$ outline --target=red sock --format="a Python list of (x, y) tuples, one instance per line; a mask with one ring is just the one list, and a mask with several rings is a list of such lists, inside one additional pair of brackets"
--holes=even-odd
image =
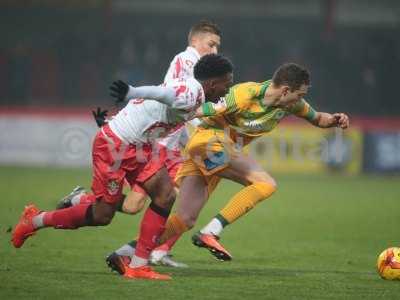
[(81, 227), (86, 226), (86, 214), (87, 210), (92, 204), (80, 204), (78, 205), (63, 209), (47, 212), (44, 215), (43, 220), (43, 224), (47, 227), (53, 227), (56, 229), (75, 229)]
[(91, 204), (96, 202), (96, 198), (95, 195), (91, 194), (85, 194), (81, 196), (79, 200), (79, 204)]
[(159, 238), (165, 229), (165, 224), (168, 216), (163, 216), (154, 211), (150, 206), (146, 211), (144, 215), (141, 223), (140, 232), (139, 238), (136, 246), (135, 255), (141, 258), (148, 259), (151, 251), (157, 246), (157, 242)]
[(181, 236), (182, 235), (176, 235), (174, 236), (168, 240), (163, 244), (156, 248), (157, 250), (170, 251), (171, 249), (177, 241)]

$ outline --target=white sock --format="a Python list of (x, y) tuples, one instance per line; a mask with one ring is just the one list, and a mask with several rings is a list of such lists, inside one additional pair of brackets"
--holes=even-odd
[(223, 225), (222, 224), (217, 218), (213, 218), (204, 228), (200, 230), (201, 233), (206, 234), (212, 234), (218, 236), (219, 236), (223, 229)]
[(35, 229), (38, 229), (44, 227), (43, 219), (44, 217), (45, 212), (41, 212), (41, 213), (34, 217), (33, 216), (32, 222)]
[(117, 250), (114, 252), (121, 256), (126, 256), (133, 257), (135, 252), (135, 248), (128, 244), (125, 244)]
[(142, 258), (135, 255), (132, 258), (132, 259), (129, 266), (131, 268), (135, 268), (145, 266), (148, 264), (148, 259)]

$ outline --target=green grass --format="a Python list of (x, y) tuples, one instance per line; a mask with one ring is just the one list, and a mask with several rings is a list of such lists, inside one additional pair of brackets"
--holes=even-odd
[[(52, 209), (59, 197), (67, 193), (77, 184), (90, 185), (90, 171), (84, 170), (36, 169), (1, 167), (0, 175), (0, 299), (65, 299), (69, 298), (92, 299), (310, 299), (400, 299), (400, 281), (393, 282), (380, 279), (375, 270), (376, 257), (381, 251), (390, 246), (399, 245), (400, 199), (399, 177), (287, 176), (277, 176), (279, 191), (269, 200), (262, 203), (246, 216), (226, 229), (221, 240), (234, 256), (234, 261), (223, 263), (214, 260), (207, 251), (193, 247), (190, 242), (190, 234), (186, 234), (177, 244), (174, 253), (176, 258), (190, 265), (188, 270), (157, 269), (174, 273), (172, 282), (131, 281), (110, 273), (104, 263), (105, 255), (136, 235), (140, 216), (117, 215), (110, 226), (101, 228), (86, 228), (68, 231), (49, 229), (41, 231), (18, 250), (11, 247), (9, 230), (17, 221), (25, 203), (33, 201), (42, 209)], [(202, 212), (197, 228), (206, 223), (240, 187), (225, 181), (219, 188)]]

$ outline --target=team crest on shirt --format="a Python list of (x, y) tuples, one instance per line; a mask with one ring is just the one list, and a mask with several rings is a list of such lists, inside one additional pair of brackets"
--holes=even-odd
[(204, 164), (206, 168), (208, 171), (225, 164), (228, 160), (228, 157), (227, 157), (225, 152), (223, 151), (219, 151), (221, 152), (217, 152), (213, 153), (213, 157), (209, 158), (207, 158), (204, 160)]
[(108, 192), (110, 195), (114, 195), (118, 193), (119, 187), (119, 185), (117, 181), (115, 180), (110, 180), (107, 185)]

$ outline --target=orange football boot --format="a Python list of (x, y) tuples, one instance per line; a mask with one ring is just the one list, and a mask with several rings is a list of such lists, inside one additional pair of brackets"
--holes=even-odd
[(205, 248), (209, 250), (213, 256), (214, 256), (219, 260), (223, 261), (227, 261), (232, 260), (232, 256), (218, 241), (219, 237), (211, 234), (204, 234), (200, 232), (198, 232), (192, 236), (192, 242), (195, 246)]
[(118, 255), (116, 252), (112, 252), (106, 259), (106, 263), (111, 270), (114, 271), (115, 271), (121, 275), (123, 275), (131, 260), (131, 258), (127, 256)]
[(138, 267), (134, 268), (128, 267), (125, 268), (125, 272), (123, 276), (127, 278), (134, 279), (138, 279), (159, 280), (171, 280), (172, 278), (168, 275), (158, 273), (154, 271), (151, 267), (147, 266), (141, 266), (143, 267)]
[(35, 234), (36, 231), (33, 225), (32, 219), (37, 215), (41, 212), (40, 211), (34, 204), (29, 204), (31, 205), (26, 206), (21, 216), (17, 225), (16, 225), (12, 234), (12, 238), (11, 240), (15, 248), (20, 248), (24, 243), (27, 238)]

